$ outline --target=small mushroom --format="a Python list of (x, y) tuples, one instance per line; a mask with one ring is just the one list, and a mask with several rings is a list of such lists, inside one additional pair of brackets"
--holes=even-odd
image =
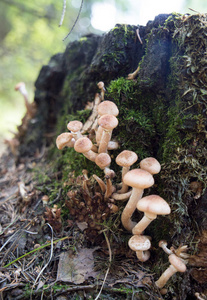
[(133, 234), (141, 234), (152, 221), (157, 218), (157, 215), (165, 215), (170, 214), (171, 210), (168, 204), (164, 199), (157, 195), (151, 195), (141, 198), (137, 204), (137, 209), (143, 212), (144, 212), (144, 216), (132, 230)]
[(136, 153), (132, 151), (128, 150), (123, 150), (116, 158), (116, 163), (120, 166), (122, 167), (122, 188), (117, 192), (120, 193), (126, 193), (128, 190), (128, 185), (127, 185), (123, 182), (123, 178), (125, 174), (129, 171), (130, 167), (137, 161), (138, 157)]
[(85, 157), (94, 162), (98, 154), (94, 152), (91, 150), (93, 145), (91, 141), (91, 140), (86, 137), (82, 137), (75, 141), (74, 147), (75, 151), (76, 151), (83, 154)]
[(140, 162), (140, 168), (147, 171), (151, 174), (153, 175), (159, 173), (161, 169), (161, 165), (160, 164), (155, 158), (151, 157), (148, 157), (144, 159)]
[(35, 116), (37, 108), (36, 107), (36, 103), (34, 102), (30, 103), (28, 99), (28, 94), (25, 83), (24, 82), (20, 82), (15, 86), (15, 90), (20, 92), (23, 96), (24, 98), (25, 104), (27, 111), (27, 113), (31, 119), (32, 118)]
[(111, 178), (113, 178), (115, 176), (115, 172), (109, 168), (111, 161), (111, 157), (106, 153), (101, 153), (96, 156), (95, 162), (99, 167), (100, 169), (104, 170), (105, 175), (107, 176), (107, 175)]
[(74, 147), (75, 139), (73, 137), (72, 133), (70, 133), (66, 132), (61, 134), (57, 137), (56, 141), (56, 145), (59, 150), (61, 150), (65, 147)]
[(111, 138), (113, 129), (118, 126), (118, 120), (115, 116), (107, 114), (100, 117), (98, 121), (99, 126), (103, 127), (103, 131), (100, 142), (98, 152), (101, 153), (107, 152), (108, 144)]
[(75, 140), (77, 140), (82, 137), (83, 137), (80, 131), (81, 131), (82, 127), (83, 127), (83, 123), (77, 120), (73, 120), (75, 121), (70, 121), (67, 125), (68, 130), (72, 132), (70, 133), (72, 133)]
[(98, 87), (101, 91), (101, 100), (104, 100), (105, 91), (106, 91), (104, 86), (104, 82), (100, 81), (100, 83), (99, 81), (97, 85)]
[(129, 239), (128, 243), (129, 247), (134, 251), (136, 251), (137, 258), (142, 262), (144, 262), (148, 260), (150, 256), (150, 252), (148, 250), (150, 249), (151, 245), (150, 239), (146, 236), (142, 235), (134, 235)]
[(136, 224), (136, 223), (131, 220), (132, 215), (136, 209), (137, 203), (141, 198), (143, 194), (144, 189), (151, 187), (154, 183), (154, 179), (152, 175), (148, 172), (144, 170), (138, 169), (133, 169), (126, 173), (123, 179), (123, 182), (127, 185), (132, 187), (132, 193), (126, 206), (123, 211), (121, 216), (121, 220), (123, 225), (126, 230), (131, 231)]
[[(99, 117), (105, 115), (112, 115), (116, 117), (119, 113), (119, 112), (118, 108), (114, 102), (107, 100), (105, 100), (99, 104), (97, 109)], [(96, 141), (99, 146), (100, 143), (104, 128), (101, 126), (100, 125), (96, 131)]]
[(185, 272), (186, 270), (186, 266), (184, 262), (178, 257), (174, 254), (170, 254), (169, 257), (170, 266), (169, 266), (155, 283), (156, 286), (160, 289), (164, 287), (167, 282), (170, 278), (171, 277), (177, 272)]
[(173, 253), (168, 247), (167, 249), (167, 241), (163, 240), (159, 241), (159, 247), (161, 247), (164, 251), (166, 253), (169, 255)]

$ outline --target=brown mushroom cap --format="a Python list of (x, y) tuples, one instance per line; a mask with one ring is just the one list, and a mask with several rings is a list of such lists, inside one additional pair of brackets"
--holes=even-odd
[(137, 161), (138, 157), (136, 153), (132, 151), (126, 150), (122, 151), (116, 158), (116, 163), (120, 166), (125, 167), (129, 167), (135, 163)]
[(93, 145), (90, 139), (86, 137), (81, 137), (83, 138), (80, 138), (75, 142), (74, 147), (75, 151), (79, 152), (80, 153), (84, 153), (90, 151)]
[(175, 254), (171, 254), (170, 256), (169, 254), (169, 261), (171, 265), (173, 265), (174, 268), (179, 272), (185, 272), (186, 270), (186, 266), (179, 257), (178, 258)]
[(117, 108), (116, 104), (111, 101), (107, 100), (106, 100), (102, 102), (98, 105), (98, 113), (100, 116), (108, 114), (111, 115), (117, 116), (119, 113), (118, 106)]
[(134, 251), (145, 251), (149, 249), (150, 249), (151, 245), (151, 243), (148, 237), (143, 235), (134, 235), (129, 239), (128, 243), (129, 247)]
[(135, 188), (144, 189), (151, 187), (154, 183), (154, 179), (152, 175), (148, 172), (144, 170), (140, 169), (133, 169), (126, 173), (123, 179), (124, 183), (127, 184), (127, 185)]
[(161, 168), (161, 167), (160, 163), (154, 158), (152, 157), (148, 157), (144, 159), (140, 162), (140, 168), (147, 171), (152, 174), (156, 174), (160, 172)]
[(67, 125), (68, 130), (72, 131), (73, 132), (77, 132), (81, 130), (83, 126), (83, 123), (77, 120), (73, 120), (75, 121), (70, 121)]
[(143, 212), (158, 215), (163, 215), (170, 214), (171, 210), (168, 204), (164, 199), (157, 195), (148, 195), (150, 196), (146, 196), (139, 200), (137, 204), (137, 209)]
[(67, 133), (63, 133), (58, 136), (56, 140), (56, 144), (58, 149), (61, 150), (70, 142), (73, 137), (74, 136), (70, 133), (66, 132)]
[(111, 161), (111, 160), (110, 156), (106, 153), (102, 153), (98, 154), (95, 160), (95, 163), (102, 169), (103, 169), (108, 166), (110, 165)]
[(98, 125), (99, 125), (105, 129), (108, 130), (112, 130), (116, 127), (117, 127), (118, 123), (118, 119), (115, 116), (107, 114), (102, 116), (98, 119)]

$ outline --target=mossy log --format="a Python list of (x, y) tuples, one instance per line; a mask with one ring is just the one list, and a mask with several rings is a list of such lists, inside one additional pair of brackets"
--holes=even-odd
[[(207, 294), (207, 204), (207, 89), (207, 15), (182, 15), (172, 14), (170, 15), (159, 15), (145, 26), (117, 25), (107, 33), (101, 36), (91, 34), (83, 37), (75, 42), (69, 43), (65, 51), (52, 57), (48, 65), (43, 66), (36, 81), (35, 101), (37, 105), (37, 113), (34, 120), (29, 121), (27, 130), (18, 136), (20, 142), (18, 162), (22, 161), (25, 156), (32, 156), (45, 145), (55, 150), (55, 140), (58, 134), (65, 131), (67, 123), (72, 119), (78, 118), (82, 121), (87, 119), (90, 114), (90, 110), (84, 110), (87, 103), (93, 101), (95, 93), (100, 92), (96, 84), (100, 81), (104, 81), (106, 89), (106, 99), (114, 101), (119, 109), (119, 125), (112, 135), (119, 141), (120, 148), (113, 152), (113, 158), (124, 149), (135, 151), (138, 155), (139, 161), (148, 156), (153, 156), (161, 163), (162, 167), (160, 174), (155, 176), (156, 185), (150, 192), (156, 193), (163, 197), (170, 205), (172, 212), (169, 216), (159, 218), (150, 225), (147, 233), (153, 237), (155, 275), (157, 279), (165, 267), (168, 259), (159, 252), (158, 245), (159, 239), (166, 239), (169, 245), (176, 247), (188, 244), (190, 257), (187, 267), (187, 272), (181, 275), (177, 275), (169, 284), (171, 293), (166, 295), (166, 299), (193, 299), (196, 292)], [(59, 170), (63, 161), (70, 159), (70, 170), (78, 171), (88, 167), (90, 173), (94, 168), (93, 164), (80, 159), (77, 166), (77, 157), (68, 150), (51, 156), (53, 160), (59, 160)], [(138, 69), (137, 77), (131, 80), (127, 79), (127, 75)], [(119, 172), (119, 167), (112, 163), (115, 170)], [(155, 267), (158, 260), (161, 268)]]

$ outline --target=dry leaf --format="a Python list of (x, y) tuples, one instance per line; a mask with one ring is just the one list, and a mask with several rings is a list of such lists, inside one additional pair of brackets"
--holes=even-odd
[(60, 255), (59, 266), (58, 264), (57, 280), (67, 282), (72, 282), (76, 284), (80, 284), (90, 277), (97, 277), (98, 273), (94, 271), (93, 272), (94, 264), (93, 252), (99, 248), (100, 247), (97, 247), (92, 249), (85, 248), (81, 249), (74, 255), (69, 252), (65, 252)]

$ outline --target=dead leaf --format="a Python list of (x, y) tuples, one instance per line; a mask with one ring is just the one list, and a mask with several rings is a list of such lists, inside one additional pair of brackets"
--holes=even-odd
[(94, 263), (93, 252), (99, 248), (100, 247), (97, 247), (92, 249), (84, 248), (80, 249), (75, 255), (68, 252), (61, 253), (58, 267), (57, 278), (58, 281), (71, 282), (75, 283), (76, 284), (80, 284), (90, 277), (94, 277), (93, 278), (97, 277), (98, 273), (93, 270), (94, 266)]

